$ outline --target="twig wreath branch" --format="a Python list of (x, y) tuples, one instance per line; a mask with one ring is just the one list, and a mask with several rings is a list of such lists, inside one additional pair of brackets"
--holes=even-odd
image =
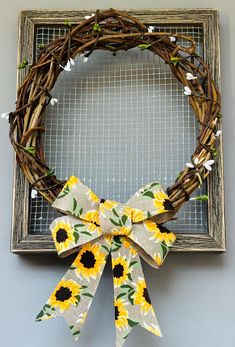
[[(221, 133), (218, 129), (218, 124), (221, 117), (221, 100), (219, 92), (212, 79), (209, 67), (200, 56), (195, 53), (196, 43), (191, 37), (174, 33), (154, 32), (153, 27), (148, 27), (134, 17), (122, 12), (112, 9), (101, 11), (97, 10), (95, 14), (87, 17), (79, 24), (75, 26), (67, 21), (68, 31), (66, 35), (41, 48), (41, 52), (37, 61), (32, 67), (17, 93), (16, 110), (9, 113), (10, 131), (10, 139), (16, 153), (16, 157), (20, 166), (29, 182), (50, 204), (55, 200), (65, 183), (56, 178), (54, 171), (47, 166), (44, 155), (42, 135), (46, 130), (43, 126), (43, 116), (46, 106), (57, 102), (50, 93), (59, 75), (63, 70), (70, 71), (76, 57), (82, 54), (86, 61), (95, 49), (110, 50), (115, 56), (119, 50), (127, 50), (136, 47), (142, 50), (148, 49), (162, 58), (171, 69), (173, 74), (184, 85), (184, 94), (188, 96), (192, 107), (200, 124), (197, 147), (192, 155), (191, 160), (177, 177), (174, 184), (168, 188), (167, 192), (176, 211), (188, 200), (191, 193), (200, 186), (211, 170), (211, 166), (214, 162), (213, 157), (215, 153), (215, 142)], [(184, 46), (177, 43), (178, 39), (185, 41), (188, 45)], [(25, 60), (19, 68), (23, 68), (28, 64)]]

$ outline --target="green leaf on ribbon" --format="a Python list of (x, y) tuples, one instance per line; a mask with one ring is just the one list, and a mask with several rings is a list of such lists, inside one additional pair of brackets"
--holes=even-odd
[(57, 197), (57, 199), (65, 197), (70, 191), (70, 190), (69, 186), (66, 186)]
[(54, 313), (55, 312), (55, 308), (48, 304), (45, 304), (42, 309), (39, 313), (36, 318), (36, 321), (40, 321), (46, 319), (47, 317), (51, 317)]
[(131, 304), (134, 305), (133, 295), (134, 293), (134, 289), (132, 292), (131, 290), (128, 294), (128, 298)]
[(79, 227), (84, 227), (84, 224), (75, 224), (74, 227), (74, 229), (81, 228)]
[(104, 245), (101, 245), (101, 247), (107, 251), (109, 254), (109, 250), (110, 251), (108, 247)]
[(116, 247), (111, 249), (111, 252), (115, 252), (119, 250), (121, 247), (121, 245), (116, 245)]
[(110, 217), (110, 222), (115, 225), (117, 226), (121, 226), (120, 221), (119, 223), (114, 220), (111, 218)]
[(73, 199), (73, 211), (75, 211), (77, 207), (77, 201), (74, 197)]
[(148, 192), (144, 192), (143, 195), (144, 196), (150, 197), (150, 198), (154, 199), (154, 195), (152, 191), (146, 191)]
[(43, 308), (36, 317), (36, 321), (40, 321), (44, 315), (45, 314)]
[(133, 287), (129, 285), (121, 285), (120, 288), (125, 289), (129, 289), (129, 291), (134, 289), (133, 288)]
[(78, 232), (74, 231), (74, 233), (73, 234), (75, 243), (78, 243), (79, 237), (80, 237)]
[(89, 293), (84, 293), (81, 295), (86, 296), (92, 298), (93, 298), (93, 295)]
[(115, 216), (119, 218), (119, 216), (116, 210), (115, 209), (114, 207), (112, 210)]
[(163, 253), (163, 260), (165, 258), (168, 253), (169, 249), (168, 246), (162, 243), (161, 246)]
[(132, 321), (131, 319), (127, 319), (128, 321), (129, 326), (132, 327), (139, 325), (139, 322)]
[(76, 295), (78, 296), (75, 296), (77, 300), (76, 305), (77, 307), (80, 301), (81, 300), (80, 295)]
[(91, 233), (90, 233), (86, 231), (83, 231), (80, 233), (88, 236), (92, 236)]
[(122, 292), (124, 293), (120, 293), (116, 298), (116, 300), (117, 300), (122, 297), (126, 295), (128, 293)]
[(132, 281), (132, 278), (130, 273), (127, 274), (129, 275), (127, 275), (129, 280)]
[(80, 217), (81, 216), (83, 212), (83, 208), (81, 208), (79, 212)]
[(77, 334), (80, 334), (80, 331), (79, 330), (75, 332), (74, 331), (73, 336), (79, 335)]
[(122, 240), (121, 242), (120, 236), (116, 236), (118, 235), (114, 236), (114, 240), (115, 244), (122, 245)]
[(124, 225), (125, 225), (128, 218), (126, 215), (123, 215), (121, 218), (123, 226)]
[(132, 261), (129, 265), (129, 267), (131, 267), (135, 265), (136, 264), (138, 264), (138, 261)]
[(159, 186), (159, 183), (157, 182), (153, 182), (150, 186), (151, 188), (155, 186)]

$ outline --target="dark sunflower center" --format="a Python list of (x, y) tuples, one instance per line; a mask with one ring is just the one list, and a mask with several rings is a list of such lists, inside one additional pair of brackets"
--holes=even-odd
[(118, 320), (119, 315), (119, 311), (117, 306), (115, 306), (115, 320)]
[(151, 301), (149, 296), (147, 288), (144, 288), (143, 292), (143, 296), (146, 302), (151, 305)]
[(89, 251), (87, 251), (82, 254), (80, 262), (82, 263), (84, 267), (89, 269), (94, 267), (94, 266), (96, 262), (95, 256), (94, 256), (93, 252)]
[(101, 200), (100, 198), (100, 203), (104, 203), (105, 201), (106, 200), (102, 198)]
[(160, 231), (160, 232), (165, 233), (170, 233), (170, 231), (165, 227), (161, 224), (159, 224), (158, 227)]
[(56, 241), (59, 243), (63, 242), (68, 238), (67, 231), (65, 229), (61, 228), (57, 231), (56, 236)]
[(165, 199), (163, 203), (164, 209), (167, 210), (173, 210), (173, 208), (172, 204), (169, 199)]
[(55, 296), (58, 301), (62, 301), (63, 302), (67, 300), (72, 296), (72, 292), (69, 288), (61, 286), (57, 291), (55, 295)]
[(113, 271), (113, 276), (117, 278), (119, 278), (123, 276), (124, 269), (123, 265), (119, 264), (118, 264), (114, 266)]

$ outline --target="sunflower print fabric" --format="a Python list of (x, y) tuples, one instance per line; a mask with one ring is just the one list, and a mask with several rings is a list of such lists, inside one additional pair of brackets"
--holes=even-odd
[(65, 215), (55, 219), (50, 226), (53, 240), (58, 254), (63, 257), (76, 252), (76, 258), (62, 279), (58, 284), (36, 318), (37, 322), (59, 316), (64, 317), (75, 340), (79, 338), (81, 330), (86, 318), (106, 263), (108, 255), (111, 254), (112, 272), (114, 291), (114, 321), (116, 329), (116, 347), (122, 347), (133, 327), (140, 326), (157, 336), (161, 336), (161, 332), (147, 288), (140, 260), (140, 256), (153, 267), (158, 268), (162, 265), (171, 247), (176, 239), (175, 235), (162, 224), (171, 219), (175, 212), (171, 202), (159, 183), (155, 182), (146, 185), (124, 204), (116, 201), (101, 199), (88, 187), (83, 184), (77, 177), (71, 176), (52, 205)]

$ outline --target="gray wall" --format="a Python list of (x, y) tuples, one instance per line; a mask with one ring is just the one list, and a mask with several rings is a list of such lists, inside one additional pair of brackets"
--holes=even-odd
[[(125, 346), (130, 347), (144, 346), (173, 347), (232, 347), (235, 343), (235, 275), (235, 253), (234, 249), (235, 233), (235, 194), (234, 177), (235, 171), (234, 156), (235, 134), (234, 85), (235, 75), (234, 70), (235, 38), (235, 4), (232, 0), (214, 1), (207, 0), (189, 1), (183, 0), (179, 2), (171, 0), (158, 1), (150, 0), (143, 2), (138, 0), (118, 1), (78, 1), (72, 0), (60, 1), (1, 0), (0, 11), (0, 91), (0, 112), (13, 109), (15, 96), (17, 36), (17, 16), (20, 9), (39, 8), (68, 8), (124, 7), (128, 8), (185, 7), (217, 7), (221, 14), (221, 27), (223, 111), (225, 183), (226, 204), (227, 240), (227, 254), (171, 254), (160, 271), (154, 271), (146, 265), (144, 268), (151, 296), (159, 316), (161, 327), (165, 336), (161, 339), (154, 336), (141, 329), (137, 329), (130, 337)], [(53, 347), (76, 346), (63, 320), (57, 319), (42, 323), (34, 323), (34, 317), (68, 267), (68, 262), (59, 260), (55, 257), (39, 256), (19, 256), (11, 254), (9, 250), (9, 241), (11, 217), (12, 177), (12, 163), (13, 153), (8, 140), (8, 123), (1, 120), (0, 129), (0, 155), (1, 161), (0, 180), (1, 184), (0, 193), (1, 218), (0, 227), (0, 326), (1, 346), (16, 347)], [(80, 339), (80, 347), (114, 346), (114, 332), (112, 303), (112, 289), (110, 271), (107, 267), (86, 324)]]

